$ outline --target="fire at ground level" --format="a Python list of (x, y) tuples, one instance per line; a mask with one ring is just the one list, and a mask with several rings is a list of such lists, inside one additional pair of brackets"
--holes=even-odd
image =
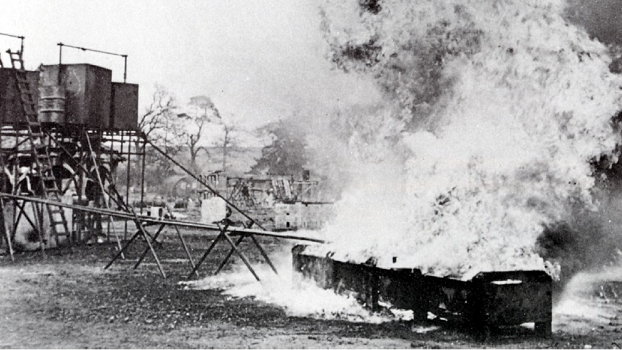
[[(337, 314), (330, 319), (290, 315), (282, 307), (250, 297), (232, 297), (220, 288), (192, 289), (183, 284), (189, 271), (184, 251), (172, 229), (167, 229), (158, 252), (168, 274), (168, 279), (161, 278), (151, 257), (136, 270), (132, 269), (136, 258), (144, 249), (144, 242), (132, 246), (127, 258), (106, 271), (102, 268), (115, 253), (115, 246), (108, 244), (86, 246), (72, 249), (50, 250), (45, 257), (40, 252), (22, 253), (12, 263), (7, 255), (2, 256), (0, 306), (0, 327), (3, 331), (0, 347), (133, 347), (240, 348), (244, 347), (263, 348), (343, 347), (348, 348), (468, 347), (525, 348), (583, 348), (587, 345), (602, 348), (616, 347), (622, 343), (622, 284), (584, 279), (572, 289), (573, 297), (556, 306), (553, 313), (553, 336), (549, 339), (537, 338), (528, 327), (509, 330), (499, 330), (485, 343), (466, 330), (441, 324), (407, 321), (395, 321), (376, 324), (366, 322), (340, 320)], [(183, 229), (194, 260), (200, 257), (216, 234)], [(213, 272), (230, 247), (219, 244), (200, 270), (202, 278)], [(262, 244), (272, 256), (291, 250), (290, 243), (267, 238), (260, 238)], [(263, 259), (247, 242), (241, 246), (255, 265)], [(231, 279), (237, 267), (229, 264), (221, 274)], [(256, 283), (249, 272), (242, 270), (249, 284)]]

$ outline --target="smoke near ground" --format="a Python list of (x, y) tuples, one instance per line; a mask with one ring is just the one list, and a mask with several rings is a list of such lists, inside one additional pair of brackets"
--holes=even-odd
[(310, 317), (327, 320), (342, 320), (355, 322), (379, 323), (412, 318), (412, 312), (390, 313), (374, 313), (360, 305), (355, 298), (336, 294), (331, 290), (322, 289), (309, 280), (303, 280), (301, 276), (293, 273), (292, 264), (292, 256), (290, 247), (285, 247), (280, 253), (275, 255), (274, 263), (280, 274), (276, 274), (266, 265), (259, 268), (257, 272), (262, 281), (256, 281), (245, 265), (239, 263), (235, 265), (233, 271), (195, 281), (181, 282), (185, 287), (191, 289), (223, 289), (225, 294), (233, 298), (239, 298), (252, 297), (261, 302), (277, 305), (282, 308), (288, 316), (299, 317)]
[(538, 237), (538, 253), (548, 260), (557, 262), (563, 267), (560, 276), (560, 283), (556, 286), (560, 289), (566, 285), (574, 275), (582, 271), (599, 274), (612, 268), (617, 270), (622, 256), (620, 240), (620, 230), (622, 226), (622, 218), (619, 214), (622, 210), (622, 190), (619, 179), (610, 174), (610, 177), (598, 182), (593, 194), (599, 207), (595, 210), (586, 210), (582, 208), (575, 208), (571, 216), (563, 221), (546, 227), (542, 235)]

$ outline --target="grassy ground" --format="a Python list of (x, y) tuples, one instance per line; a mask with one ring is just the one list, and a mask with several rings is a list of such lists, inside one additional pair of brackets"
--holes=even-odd
[[(14, 262), (6, 255), (0, 256), (0, 319), (0, 347), (11, 348), (252, 348), (457, 348), (483, 347), (504, 348), (582, 348), (587, 345), (600, 348), (610, 348), (622, 343), (619, 326), (600, 327), (577, 334), (557, 330), (551, 339), (537, 339), (527, 330), (517, 329), (495, 336), (487, 342), (478, 341), (474, 335), (454, 327), (444, 326), (425, 333), (415, 332), (427, 326), (408, 322), (395, 322), (371, 324), (287, 316), (282, 308), (250, 298), (233, 298), (217, 290), (194, 290), (185, 288), (177, 282), (184, 281), (190, 270), (179, 242), (171, 230), (165, 230), (162, 247), (158, 248), (168, 279), (161, 278), (151, 256), (136, 270), (132, 269), (137, 257), (146, 245), (138, 241), (128, 255), (128, 259), (119, 261), (106, 270), (102, 268), (116, 252), (113, 244), (104, 244), (51, 250), (44, 256), (39, 252), (17, 254)], [(196, 262), (215, 235), (207, 233), (184, 231)], [(228, 250), (226, 245), (220, 243), (200, 271), (204, 277), (208, 271), (213, 271)], [(270, 252), (282, 249), (285, 243), (263, 238), (262, 245)], [(261, 257), (250, 246), (242, 244), (242, 249), (248, 253), (252, 262), (258, 264)]]

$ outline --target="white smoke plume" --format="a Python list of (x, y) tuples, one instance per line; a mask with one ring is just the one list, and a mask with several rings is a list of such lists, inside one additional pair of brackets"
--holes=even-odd
[(602, 157), (617, 161), (615, 149), (621, 138), (611, 119), (620, 108), (622, 79), (609, 71), (610, 58), (607, 48), (564, 19), (564, 1), (520, 0), (484, 1), (328, 0), (323, 7), (325, 35), (331, 48), (331, 59), (342, 69), (374, 78), (384, 94), (386, 105), (375, 115), (347, 115), (349, 160), (350, 182), (339, 205), (337, 220), (325, 230), (334, 243), (324, 249), (335, 251), (337, 258), (359, 262), (374, 258), (382, 265), (392, 265), (391, 259), (397, 256), (397, 264), (417, 267), (436, 275), (466, 277), (481, 271), (545, 268), (544, 260), (538, 255), (536, 240), (548, 226), (570, 219), (574, 210), (599, 210), (592, 193), (595, 185), (592, 163)]

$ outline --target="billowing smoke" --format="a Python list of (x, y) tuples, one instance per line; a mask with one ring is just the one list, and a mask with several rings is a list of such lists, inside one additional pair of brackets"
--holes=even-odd
[[(358, 113), (352, 108), (333, 120), (332, 125), (341, 125), (349, 159), (334, 166), (349, 169), (348, 184), (338, 205), (338, 219), (325, 230), (334, 243), (328, 247), (340, 258), (360, 263), (374, 257), (380, 265), (391, 265), (394, 257), (399, 265), (415, 266), (436, 275), (467, 277), (480, 271), (546, 268), (543, 256), (562, 263), (562, 251), (577, 255), (569, 232), (580, 232), (578, 243), (604, 237), (599, 217), (594, 163), (605, 158), (608, 165), (617, 161), (616, 146), (621, 140), (612, 118), (620, 108), (622, 79), (608, 70), (611, 61), (608, 48), (588, 35), (584, 29), (569, 22), (564, 1), (524, 0), (474, 1), (328, 0), (323, 7), (323, 29), (336, 67), (374, 79), (384, 94), (384, 105)], [(550, 273), (557, 274), (555, 267), (548, 266)]]
[(622, 225), (622, 219), (619, 214), (622, 209), (622, 188), (619, 175), (616, 174), (622, 164), (618, 163), (606, 171), (597, 168), (596, 173), (600, 174), (593, 195), (598, 205), (598, 210), (586, 210), (582, 208), (574, 208), (570, 217), (561, 222), (546, 227), (543, 233), (538, 239), (538, 251), (545, 259), (559, 263), (563, 268), (559, 277), (563, 283), (559, 283), (557, 287), (562, 287), (579, 271), (593, 271), (608, 268), (619, 265), (621, 255), (620, 232)]
[[(538, 240), (540, 254), (547, 259), (557, 261), (563, 266), (561, 277), (562, 283), (557, 286), (562, 286), (579, 271), (586, 270), (591, 271), (619, 264), (620, 254), (620, 228), (622, 228), (622, 221), (619, 214), (622, 209), (622, 162), (612, 164), (612, 160), (604, 158), (594, 163), (596, 183), (596, 188), (593, 192), (599, 206), (597, 210), (590, 211), (583, 208), (575, 208), (571, 217), (563, 222), (548, 226)], [(611, 71), (618, 74), (622, 73), (622, 23), (619, 18), (622, 8), (622, 3), (615, 0), (569, 0), (563, 12), (564, 19), (586, 30), (590, 37), (607, 45), (613, 60), (609, 67)], [(622, 115), (618, 114), (613, 120), (618, 126)]]

